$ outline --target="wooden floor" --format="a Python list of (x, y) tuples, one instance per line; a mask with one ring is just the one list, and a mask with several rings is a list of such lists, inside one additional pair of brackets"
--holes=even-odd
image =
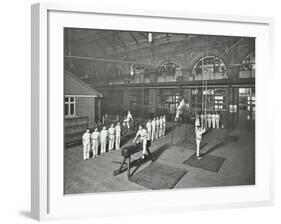
[[(188, 170), (188, 171), (173, 188), (209, 187), (216, 186), (243, 185), (255, 184), (255, 172), (254, 168), (255, 148), (254, 144), (255, 140), (254, 132), (249, 132), (235, 131), (231, 133), (239, 136), (238, 142), (232, 141), (221, 141), (216, 139), (225, 135), (226, 130), (222, 129), (212, 129), (205, 135), (204, 140), (208, 143), (201, 151), (210, 153), (209, 154), (226, 158), (226, 159), (218, 173), (204, 170), (200, 168), (195, 168), (182, 163), (194, 153), (195, 146), (194, 135), (194, 128), (189, 125), (183, 125), (172, 130), (163, 138), (157, 140), (152, 143), (151, 150), (157, 162)], [(82, 145), (65, 149), (64, 160), (64, 193), (69, 194), (86, 193), (127, 191), (150, 190), (142, 186), (129, 181), (125, 171), (117, 176), (112, 175), (113, 171), (119, 167), (122, 160), (121, 151), (113, 151), (96, 158), (84, 161), (82, 153)], [(139, 166), (132, 167), (132, 171), (136, 173), (150, 164), (151, 160)], [(141, 156), (141, 152), (133, 155), (132, 160), (137, 159)], [(179, 143), (185, 139), (189, 143), (186, 147)], [(125, 144), (131, 144), (131, 139)]]

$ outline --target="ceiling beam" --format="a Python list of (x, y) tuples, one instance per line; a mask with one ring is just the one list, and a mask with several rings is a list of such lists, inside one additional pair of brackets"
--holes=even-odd
[(139, 44), (139, 42), (132, 32), (129, 32), (129, 33), (132, 38), (136, 43), (138, 46)]
[(92, 34), (87, 34), (89, 35), (78, 38), (72, 38), (70, 34), (70, 38), (73, 40), (71, 41), (81, 41), (89, 39), (93, 41), (103, 39), (106, 37), (113, 35), (115, 33), (117, 33), (117, 31), (108, 31), (104, 32), (100, 32)]
[(123, 42), (123, 41), (119, 35), (118, 34), (118, 33), (114, 35), (116, 38), (117, 36), (117, 38), (122, 45), (124, 49), (125, 48), (128, 46)]
[(139, 34), (147, 40), (148, 40), (148, 35), (146, 35), (142, 32), (139, 32)]
[(114, 45), (109, 41), (105, 38), (103, 39), (99, 39), (102, 40), (105, 42), (106, 42), (107, 46), (108, 44), (114, 51), (116, 49)]

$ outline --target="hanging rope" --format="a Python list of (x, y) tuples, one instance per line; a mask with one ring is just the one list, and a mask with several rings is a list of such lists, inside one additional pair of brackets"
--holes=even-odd
[(197, 115), (198, 103), (198, 87), (197, 83), (198, 85), (198, 80), (196, 80), (196, 92), (195, 90), (196, 96), (196, 113)]

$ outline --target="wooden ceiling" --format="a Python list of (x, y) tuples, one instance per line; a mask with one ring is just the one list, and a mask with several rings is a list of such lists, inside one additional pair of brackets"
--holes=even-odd
[[(78, 48), (86, 50), (91, 50), (91, 52), (98, 56), (104, 56), (111, 55), (117, 53), (121, 53), (125, 51), (151, 46), (151, 44), (148, 40), (148, 32), (126, 31), (101, 30), (85, 29), (69, 28), (65, 28), (65, 40), (67, 44), (68, 48)], [(183, 34), (159, 33), (153, 33), (153, 44), (156, 45), (163, 43), (167, 43), (171, 41), (177, 41), (188, 40), (196, 36), (195, 35)]]

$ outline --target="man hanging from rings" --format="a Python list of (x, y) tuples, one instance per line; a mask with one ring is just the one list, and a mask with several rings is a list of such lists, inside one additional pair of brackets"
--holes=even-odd
[(183, 98), (180, 103), (179, 104), (179, 105), (176, 110), (175, 122), (178, 122), (179, 126), (181, 121), (182, 123), (183, 115), (183, 110), (185, 106), (185, 101)]
[(129, 125), (130, 121), (133, 121), (133, 119), (132, 115), (130, 111), (129, 110), (126, 118), (124, 121), (124, 123), (128, 124), (127, 125), (127, 128), (130, 129), (130, 123)]

